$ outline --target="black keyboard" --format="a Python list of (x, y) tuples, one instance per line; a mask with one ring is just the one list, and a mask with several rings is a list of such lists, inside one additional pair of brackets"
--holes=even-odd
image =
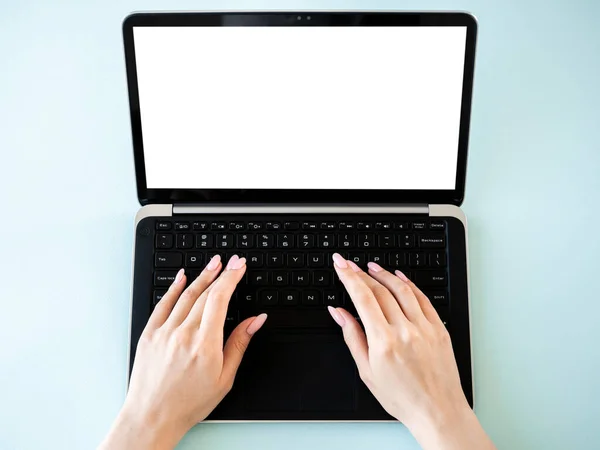
[(337, 252), (366, 270), (366, 264), (372, 260), (390, 271), (401, 270), (427, 294), (445, 322), (448, 322), (450, 302), (447, 264), (448, 233), (446, 220), (434, 220), (428, 217), (403, 220), (385, 217), (377, 219), (352, 216), (330, 219), (319, 216), (301, 216), (279, 220), (257, 220), (248, 218), (236, 220), (188, 220), (184, 218), (157, 218), (155, 222), (154, 241), (153, 306), (160, 300), (173, 280), (179, 268), (184, 267), (189, 283), (199, 274), (213, 255), (220, 254), (224, 264), (234, 254), (247, 257), (247, 273), (232, 297), (225, 326), (230, 329), (246, 317), (262, 312), (269, 313), (269, 326), (322, 328), (332, 326), (332, 321), (324, 309), (325, 305), (342, 306), (356, 316), (356, 310), (332, 268), (332, 253)]

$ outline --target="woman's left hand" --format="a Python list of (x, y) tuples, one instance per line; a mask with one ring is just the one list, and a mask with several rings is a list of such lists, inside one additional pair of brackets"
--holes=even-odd
[(229, 301), (246, 268), (245, 259), (233, 255), (224, 271), (219, 275), (222, 265), (218, 254), (208, 264), (202, 273), (185, 290), (186, 278), (181, 269), (172, 285), (156, 307), (139, 341), (127, 396), (124, 406), (111, 431), (101, 448), (174, 448), (177, 443), (192, 426), (206, 418), (230, 390), (245, 351), (253, 334), (257, 332), (267, 319), (265, 314), (246, 319), (236, 327), (224, 345), (223, 329)]

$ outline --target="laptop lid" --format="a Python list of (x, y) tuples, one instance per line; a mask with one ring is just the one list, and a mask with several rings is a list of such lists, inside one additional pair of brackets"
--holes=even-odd
[(346, 12), (288, 12), (212, 13), (138, 13), (126, 17), (123, 27), (138, 198), (141, 204), (158, 203), (356, 203), (447, 203), (461, 205), (464, 196), (476, 33), (476, 20), (466, 13)]

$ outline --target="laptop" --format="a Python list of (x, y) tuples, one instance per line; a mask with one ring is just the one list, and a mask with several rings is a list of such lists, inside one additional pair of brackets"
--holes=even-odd
[(342, 306), (356, 316), (355, 308), (332, 269), (332, 254), (337, 251), (363, 268), (372, 260), (390, 270), (400, 268), (428, 295), (450, 332), (466, 398), (473, 403), (470, 344), (466, 217), (460, 208), (464, 196), (476, 32), (476, 19), (465, 13), (417, 12), (212, 12), (204, 13), (136, 13), (125, 18), (123, 29), (138, 199), (142, 206), (136, 215), (132, 298), (130, 370), (143, 327), (181, 266), (192, 281), (215, 253), (227, 260), (234, 254), (247, 257), (247, 274), (232, 297), (224, 326), (226, 335), (244, 318), (266, 311), (268, 320), (249, 346), (231, 392), (207, 419), (217, 421), (381, 421), (392, 420), (362, 383), (340, 331), (327, 312), (326, 305)]

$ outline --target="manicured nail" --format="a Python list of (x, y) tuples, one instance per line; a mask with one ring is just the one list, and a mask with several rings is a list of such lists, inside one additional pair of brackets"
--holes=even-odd
[(398, 276), (402, 281), (406, 282), (410, 281), (409, 280), (404, 273), (399, 270), (396, 270), (395, 272), (396, 276)]
[(226, 266), (225, 270), (229, 270), (233, 267), (232, 266), (239, 258), (237, 254), (234, 254), (229, 260)]
[(351, 267), (354, 272), (359, 272), (363, 270), (357, 265), (357, 264), (350, 260), (347, 260), (348, 265)]
[(209, 262), (206, 267), (207, 270), (212, 270), (210, 271), (216, 270), (220, 263), (221, 259), (220, 255), (217, 254), (213, 256)]
[(234, 261), (230, 262), (229, 267), (230, 270), (237, 270), (243, 268), (246, 263), (246, 258), (238, 258), (237, 255), (236, 256), (237, 259)]
[(266, 313), (262, 313), (256, 317), (250, 324), (247, 328), (246, 332), (250, 335), (254, 335), (264, 324), (267, 318), (267, 314)]
[(333, 306), (327, 306), (328, 310), (330, 314), (336, 323), (341, 327), (342, 327), (346, 324), (345, 320), (336, 308), (331, 307)]
[(332, 257), (335, 265), (336, 266), (343, 269), (348, 267), (347, 261), (339, 254), (338, 253), (334, 253)]
[(377, 264), (373, 262), (369, 262), (367, 265), (369, 269), (370, 269), (374, 272), (379, 272), (383, 270), (383, 268)]
[(184, 270), (183, 268), (178, 271), (174, 281), (173, 284), (178, 284), (183, 278), (184, 274)]

